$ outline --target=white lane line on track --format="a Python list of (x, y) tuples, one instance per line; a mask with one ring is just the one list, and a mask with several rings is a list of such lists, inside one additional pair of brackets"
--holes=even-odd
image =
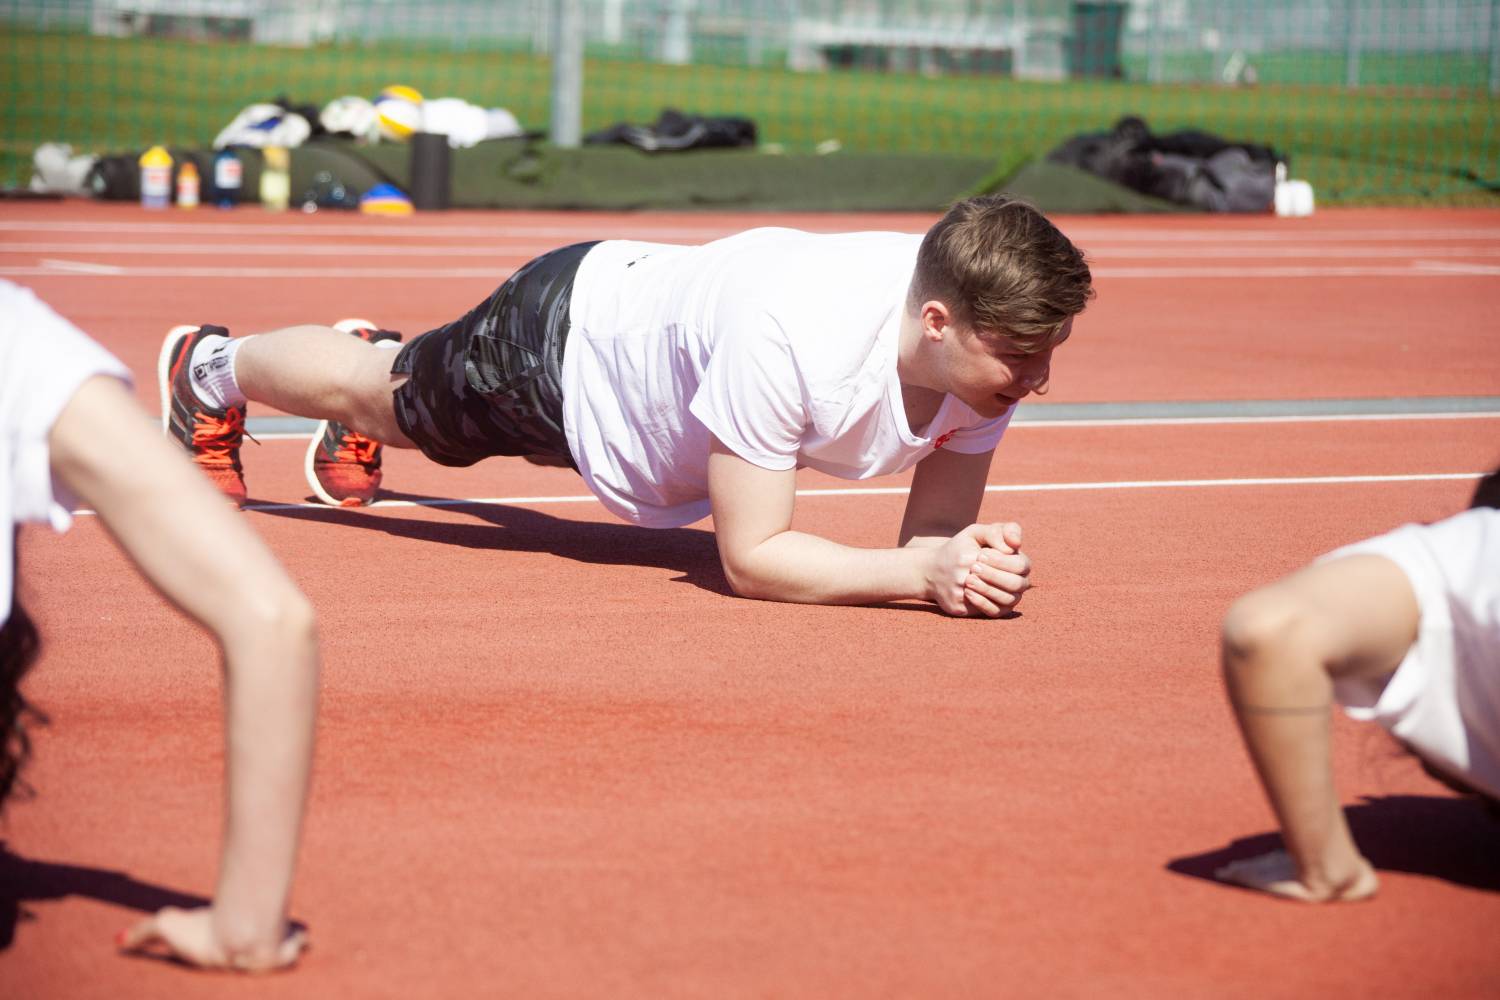
[[(653, 225), (638, 219), (590, 218), (584, 223), (568, 226), (527, 224), (499, 214), (492, 224), (326, 224), (248, 223), (94, 222), (0, 220), (0, 232), (170, 234), (256, 236), (415, 236), (560, 239), (571, 240), (607, 238), (703, 240), (753, 227), (756, 215), (745, 214), (723, 225)], [(1093, 229), (1063, 224), (1070, 238), (1081, 241), (1161, 243), (1165, 242), (1280, 243), (1339, 242), (1500, 241), (1500, 228), (1407, 229), (1391, 228), (1337, 230), (1292, 228), (1238, 229), (1216, 220), (1215, 225), (1199, 230), (1176, 229), (1168, 224), (1159, 229)], [(803, 213), (781, 213), (770, 217), (778, 225), (792, 219), (811, 231), (846, 232), (862, 218), (891, 227), (903, 214), (852, 214), (825, 220)], [(914, 213), (910, 226), (896, 226), (895, 231), (924, 232), (927, 218), (936, 219), (937, 214)]]
[(1126, 259), (1199, 259), (1210, 258), (1233, 259), (1304, 259), (1324, 260), (1403, 259), (1416, 261), (1420, 258), (1444, 257), (1463, 258), (1483, 258), (1500, 256), (1500, 247), (1364, 246), (1341, 246), (1328, 244), (1297, 246), (1250, 246), (1133, 247), (1097, 244), (1086, 247), (1085, 251), (1091, 260)]
[[(230, 248), (221, 243), (0, 243), (0, 253), (115, 253), (132, 256), (199, 256), (207, 254), (219, 258), (236, 258), (240, 256), (402, 256), (409, 259), (430, 256), (514, 256), (531, 253), (532, 247), (544, 246), (534, 240), (495, 240), (482, 244), (422, 243), (311, 243), (298, 239), (292, 243), (238, 243)], [(1478, 252), (1456, 252), (1453, 256), (1477, 256)], [(1427, 256), (1444, 256), (1436, 250), (1424, 250)]]
[(1308, 229), (1304, 231), (1263, 229), (1251, 230), (1220, 229), (1210, 225), (1201, 230), (1178, 231), (1164, 225), (1161, 229), (1115, 230), (1107, 229), (1091, 230), (1063, 225), (1065, 232), (1072, 239), (1081, 241), (1087, 239), (1102, 243), (1114, 241), (1123, 243), (1210, 242), (1278, 243), (1292, 245), (1301, 243), (1325, 241), (1345, 241), (1361, 244), (1386, 241), (1400, 243), (1414, 242), (1475, 241), (1492, 242), (1500, 239), (1500, 228), (1448, 229), (1419, 229), (1405, 230), (1398, 228), (1355, 230)]
[(43, 259), (40, 263), (43, 270), (48, 273), (59, 272), (98, 276), (116, 276), (122, 273), (124, 269), (118, 266), (76, 261), (52, 259)]
[[(1194, 426), (1393, 421), (1491, 419), (1500, 419), (1500, 411), (1455, 411), (1453, 412), (1345, 414), (1306, 414), (1247, 416), (1068, 419), (1019, 419), (1010, 424), (1007, 433), (1028, 429), (1178, 426)], [(255, 439), (261, 442), (283, 440), (307, 441), (312, 437), (312, 431), (254, 431)]]
[(1422, 278), (1483, 276), (1500, 273), (1500, 268), (1489, 270), (1485, 269), (1425, 267), (1416, 261), (1405, 266), (1313, 266), (1301, 267), (1276, 265), (1256, 267), (1111, 267), (1107, 266), (1091, 268), (1095, 278), (1128, 279), (1215, 279), (1381, 277)]
[[(452, 268), (402, 268), (380, 267), (365, 268), (185, 267), (120, 267), (109, 270), (85, 270), (81, 268), (102, 268), (106, 266), (82, 263), (78, 269), (67, 270), (45, 267), (0, 267), (0, 275), (22, 277), (41, 277), (88, 276), (92, 277), (258, 279), (411, 279), (430, 280), (484, 278), (497, 281), (504, 278), (509, 272), (497, 267)], [(530, 255), (512, 257), (512, 261), (517, 268), (531, 259)], [(1442, 276), (1437, 271), (1431, 276)]]
[(1472, 275), (1500, 275), (1500, 266), (1475, 264), (1468, 264), (1444, 261), (1422, 260), (1417, 260), (1414, 265), (1427, 271), (1432, 272)]
[[(213, 223), (200, 224), (145, 222), (61, 222), (0, 220), (0, 232), (47, 233), (124, 234), (138, 237), (160, 234), (227, 235), (248, 239), (260, 236), (314, 238), (321, 236), (392, 237), (407, 239), (416, 236), (447, 238), (577, 240), (616, 238), (700, 241), (750, 228), (755, 223), (718, 226), (665, 226), (627, 220), (590, 220), (588, 225), (560, 226), (514, 224), (510, 219), (498, 218), (493, 225), (355, 224)], [(924, 226), (912, 232), (926, 231)]]
[[(321, 256), (376, 257), (397, 256), (413, 259), (435, 256), (467, 257), (488, 256), (530, 257), (532, 248), (540, 245), (535, 241), (497, 241), (482, 245), (465, 245), (414, 243), (394, 241), (383, 244), (362, 243), (358, 244), (293, 242), (278, 241), (261, 244), (207, 243), (54, 242), (36, 243), (0, 243), (0, 254), (109, 254), (135, 256), (179, 255), (230, 258), (241, 256), (273, 256), (282, 257)], [(1446, 251), (1425, 250), (1424, 256), (1442, 256)], [(1460, 252), (1454, 256), (1476, 256), (1478, 251)], [(521, 248), (502, 246), (503, 242), (525, 244)]]
[[(990, 484), (985, 487), (985, 493), (1007, 493), (1239, 487), (1363, 484), (1479, 480), (1486, 472), (1380, 475), (1160, 480), (1024, 484)], [(383, 500), (364, 508), (333, 508), (320, 503), (281, 503), (249, 504), (243, 510), (266, 512), (289, 510), (356, 510), (381, 508), (446, 507), (477, 505), (529, 505), (598, 503), (593, 495), (560, 495), (556, 496), (527, 496), (409, 501)], [(795, 491), (798, 497), (868, 496), (898, 496), (910, 493), (908, 487), (807, 489)], [(81, 516), (93, 516), (94, 510), (80, 509), (72, 513)]]
[(1244, 424), (1318, 423), (1327, 422), (1486, 419), (1500, 418), (1500, 411), (1462, 411), (1458, 412), (1283, 415), (1203, 417), (1111, 418), (1068, 420), (1017, 420), (1010, 425), (1007, 432), (1021, 428), (1112, 427), (1186, 426)]
[[(221, 258), (242, 256), (311, 257), (400, 257), (411, 259), (438, 257), (487, 257), (528, 259), (536, 241), (495, 239), (482, 246), (401, 242), (347, 244), (276, 241), (263, 244), (83, 242), (0, 243), (0, 255), (23, 254), (114, 254), (134, 256), (207, 255)], [(1095, 247), (1088, 248), (1089, 257), (1095, 262), (1116, 259), (1220, 258), (1225, 259), (1407, 259), (1419, 265), (1447, 266), (1426, 258), (1471, 258), (1500, 257), (1500, 247), (1404, 247), (1311, 245), (1291, 247), (1240, 246), (1156, 247)], [(521, 249), (506, 244), (524, 244)]]
[[(1327, 485), (1459, 480), (1478, 480), (1485, 473), (1435, 473), (1424, 474), (1372, 476), (1344, 476), (1096, 482), (1025, 484), (992, 484), (985, 487), (985, 493), (1008, 493), (1166, 488), (1193, 488), (1301, 485)], [(582, 496), (488, 498), (484, 499), (421, 501), (378, 501), (374, 507), (547, 504), (598, 502), (591, 494)], [(869, 487), (857, 488), (804, 489), (795, 491), (798, 497), (874, 496), (898, 496), (910, 493), (907, 487)], [(246, 506), (246, 510), (273, 510), (324, 507), (320, 504), (267, 504)]]
[[(15, 277), (58, 277), (73, 276), (104, 277), (244, 279), (326, 279), (435, 280), (483, 278), (497, 280), (507, 273), (494, 267), (457, 268), (379, 267), (364, 268), (188, 267), (118, 267), (78, 261), (73, 267), (65, 269), (53, 267), (0, 267), (0, 275)], [(1500, 267), (1489, 268), (1478, 265), (1443, 266), (1439, 261), (1426, 266), (1417, 263), (1404, 267), (1317, 266), (1313, 267), (1097, 267), (1092, 270), (1095, 277), (1116, 280), (1149, 279), (1259, 279), (1362, 277), (1416, 278), (1487, 277), (1500, 276)], [(510, 258), (516, 267), (530, 259), (529, 255)]]

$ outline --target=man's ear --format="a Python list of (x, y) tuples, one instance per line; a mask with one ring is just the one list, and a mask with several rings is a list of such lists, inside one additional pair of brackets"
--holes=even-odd
[(951, 327), (953, 322), (952, 312), (941, 300), (931, 299), (922, 303), (919, 312), (923, 337), (934, 342), (940, 342)]

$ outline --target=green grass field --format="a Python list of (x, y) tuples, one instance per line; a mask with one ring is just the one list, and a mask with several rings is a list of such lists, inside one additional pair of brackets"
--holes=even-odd
[[(1142, 114), (1157, 132), (1190, 127), (1275, 146), (1291, 156), (1294, 174), (1312, 181), (1322, 204), (1431, 203), (1500, 206), (1500, 102), (1481, 89), (1371, 88), (1349, 91), (1330, 86), (1267, 84), (1252, 88), (1101, 82), (1039, 83), (996, 77), (945, 77), (857, 72), (810, 73), (703, 65), (680, 67), (592, 58), (585, 64), (585, 131), (624, 120), (650, 121), (667, 105), (702, 113), (744, 115), (757, 121), (762, 141), (803, 153), (832, 138), (847, 150), (920, 152), (991, 156), (1001, 165), (1039, 155), (1074, 132), (1104, 130), (1123, 113)], [(318, 106), (343, 93), (371, 95), (390, 82), (408, 83), (430, 96), (452, 96), (512, 110), (528, 128), (546, 128), (550, 70), (548, 60), (467, 39), (461, 48), (392, 45), (323, 47), (304, 49), (10, 30), (0, 33), (0, 87), (12, 95), (12, 111), (0, 125), (0, 183), (25, 183), (36, 144), (62, 140), (88, 152), (135, 151), (155, 142), (204, 146), (246, 104), (282, 96)]]

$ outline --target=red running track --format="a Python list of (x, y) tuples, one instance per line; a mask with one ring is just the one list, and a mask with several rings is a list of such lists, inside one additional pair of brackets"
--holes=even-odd
[[(52, 716), (30, 775), (41, 795), (10, 810), (0, 870), (0, 979), (22, 997), (203, 997), (698, 996), (1483, 996), (1500, 983), (1491, 930), (1500, 918), (1500, 826), (1431, 782), (1376, 732), (1338, 721), (1336, 771), (1358, 838), (1382, 872), (1383, 895), (1371, 904), (1317, 909), (1267, 900), (1204, 878), (1222, 860), (1266, 849), (1273, 827), (1216, 680), (1216, 622), (1232, 597), (1342, 542), (1462, 507), (1472, 479), (1300, 483), (1307, 478), (1472, 474), (1500, 460), (1500, 417), (1263, 424), (1012, 428), (997, 457), (984, 515), (1024, 523), (1039, 585), (1009, 622), (952, 621), (919, 606), (810, 609), (727, 597), (707, 524), (661, 533), (622, 526), (587, 499), (332, 511), (301, 507), (300, 440), (248, 446), (252, 519), (319, 607), (327, 663), (317, 777), (294, 905), (315, 943), (298, 972), (250, 984), (114, 956), (109, 937), (143, 910), (207, 893), (215, 871), (220, 782), (218, 687), (211, 644), (140, 582), (89, 517), (66, 536), (24, 535), (26, 592), (50, 644), (28, 690)], [(1298, 220), (1061, 220), (1095, 256), (1101, 296), (1058, 359), (1058, 402), (1495, 394), (1495, 213), (1348, 212)], [(305, 268), (308, 245), (496, 247), (514, 231), (545, 230), (478, 261), (412, 250), (410, 267), (504, 271), (538, 248), (595, 233), (732, 231), (763, 217), (459, 215), (414, 219), (407, 235), (345, 237), (369, 220), (199, 216), (146, 224), (135, 210), (72, 206), (0, 213), (0, 267), (102, 338), (136, 369), (149, 407), (156, 338), (172, 321), (215, 318), (243, 330), (362, 312), (387, 325), (424, 329), (489, 292), (492, 277), (154, 276), (139, 255), (13, 249), (18, 245), (201, 242), (150, 226), (231, 227), (213, 257), (150, 256), (151, 268)], [(456, 472), (399, 453), (387, 465), (397, 499), (582, 497), (576, 476), (504, 459)], [(856, 544), (890, 544), (904, 498), (821, 492), (850, 485), (808, 475), (797, 526)], [(916, 227), (929, 220), (811, 217), (817, 228)], [(1403, 271), (1399, 274), (1265, 274), (1286, 267)], [(1356, 250), (1401, 247), (1409, 257), (1358, 257)], [(1434, 259), (1467, 271), (1407, 274)], [(281, 241), (285, 255), (237, 253)], [(1328, 247), (1350, 256), (1287, 260)], [(370, 254), (349, 269), (394, 266)], [(1214, 483), (1127, 488), (1137, 481)]]

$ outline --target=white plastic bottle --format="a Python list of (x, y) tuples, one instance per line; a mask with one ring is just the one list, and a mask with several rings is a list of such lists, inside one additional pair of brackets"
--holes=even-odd
[(158, 145), (150, 148), (139, 158), (141, 206), (150, 209), (164, 209), (171, 203), (172, 191), (172, 157), (164, 147)]

